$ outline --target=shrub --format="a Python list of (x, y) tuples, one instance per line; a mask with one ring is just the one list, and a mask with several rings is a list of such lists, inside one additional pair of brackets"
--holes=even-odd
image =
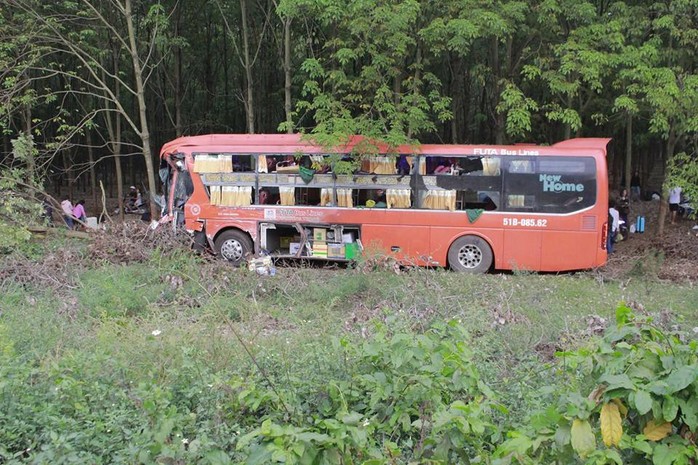
[(559, 353), (572, 376), (571, 390), (562, 395), (557, 406), (533, 416), (528, 427), (511, 431), (508, 439), (498, 448), (496, 464), (579, 463), (592, 464), (623, 463), (664, 465), (694, 463), (698, 455), (696, 436), (698, 429), (698, 340), (687, 341), (681, 333), (668, 333), (661, 329), (649, 317), (639, 318), (623, 305), (616, 310), (616, 326), (606, 330), (603, 338), (590, 347), (571, 352)]

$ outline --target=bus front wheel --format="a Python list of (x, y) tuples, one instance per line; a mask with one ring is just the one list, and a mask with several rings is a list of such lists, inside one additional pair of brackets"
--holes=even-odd
[(454, 241), (450, 247), (448, 253), (448, 260), (451, 270), (458, 271), (476, 273), (484, 273), (488, 271), (492, 264), (493, 258), (493, 253), (487, 242), (482, 238), (475, 236), (463, 236)]
[(232, 264), (238, 267), (243, 261), (247, 255), (253, 253), (253, 245), (248, 235), (240, 231), (236, 230), (229, 230), (221, 233), (215, 241), (216, 251), (218, 255)]

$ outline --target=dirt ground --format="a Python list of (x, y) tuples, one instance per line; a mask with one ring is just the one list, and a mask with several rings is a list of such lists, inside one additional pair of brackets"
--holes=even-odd
[(638, 201), (631, 203), (629, 219), (631, 224), (639, 214), (646, 217), (645, 233), (629, 234), (627, 239), (615, 244), (614, 253), (610, 255), (607, 265), (600, 272), (604, 277), (619, 279), (635, 275), (653, 276), (660, 279), (681, 282), (698, 282), (698, 229), (692, 229), (697, 224), (695, 219), (681, 218), (672, 226), (667, 216), (663, 238), (657, 238), (659, 209), (660, 201)]

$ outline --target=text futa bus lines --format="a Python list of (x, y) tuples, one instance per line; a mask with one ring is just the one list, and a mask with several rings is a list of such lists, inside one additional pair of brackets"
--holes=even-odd
[[(568, 140), (549, 146), (504, 146), (426, 145), (399, 148), (391, 153), (351, 158), (352, 144), (332, 150), (316, 146), (297, 135), (220, 135), (181, 137), (162, 147), (160, 173), (166, 189), (166, 216), (185, 225), (201, 245), (207, 244), (219, 255), (236, 264), (255, 254), (266, 253), (276, 257), (312, 259), (352, 260), (362, 253), (385, 253), (408, 265), (449, 267), (457, 271), (484, 272), (491, 269), (545, 271), (560, 271), (595, 268), (606, 263), (607, 186), (606, 147), (610, 139), (582, 138)], [(340, 163), (353, 167), (350, 174), (340, 174)]]

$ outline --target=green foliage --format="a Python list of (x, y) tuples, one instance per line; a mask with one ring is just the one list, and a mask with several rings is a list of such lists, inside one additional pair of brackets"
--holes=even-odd
[(531, 114), (539, 108), (535, 101), (525, 96), (522, 91), (513, 84), (508, 83), (501, 95), (501, 101), (497, 108), (498, 112), (507, 114), (506, 121), (507, 134), (513, 137), (522, 138), (531, 131)]
[(694, 208), (693, 215), (695, 216), (696, 212), (695, 208), (698, 207), (698, 158), (695, 153), (690, 155), (684, 152), (673, 155), (669, 161), (667, 169), (668, 170), (665, 182), (666, 187), (680, 186), (682, 189), (682, 194), (690, 200)]
[(27, 227), (41, 223), (41, 215), (43, 211), (40, 201), (36, 197), (41, 190), (41, 184), (36, 171), (36, 151), (31, 137), (23, 135), (13, 141), (13, 153), (14, 163), (8, 166), (0, 166), (0, 253), (6, 253), (27, 242), (32, 237)]
[[(281, 462), (295, 464), (354, 462), (355, 457), (365, 463), (406, 463), (416, 460), (450, 463), (483, 460), (497, 432), (490, 419), (493, 393), (480, 378), (466, 343), (467, 335), (456, 323), (435, 327), (424, 334), (415, 336), (401, 333), (390, 335), (381, 326), (373, 339), (356, 348), (346, 340), (341, 342), (349, 364), (347, 378), (329, 381), (321, 397), (325, 400), (318, 405), (301, 407), (304, 411), (298, 413), (293, 425), (283, 420), (287, 411), (281, 409), (278, 402), (270, 402), (262, 412), (263, 424), (241, 438), (238, 447), (247, 457), (246, 463)], [(260, 395), (250, 396), (250, 385), (240, 394), (240, 399), (248, 409), (260, 412)]]
[[(698, 429), (698, 340), (686, 340), (686, 334), (668, 332), (660, 328), (649, 318), (636, 317), (624, 304), (616, 310), (616, 326), (608, 329), (603, 338), (590, 347), (558, 354), (572, 376), (569, 391), (561, 397), (557, 406), (532, 417), (529, 427), (509, 433), (509, 439), (498, 448), (496, 464), (572, 463), (600, 464), (617, 463), (687, 464), (698, 456), (694, 435)], [(599, 447), (596, 436), (601, 436), (606, 447)]]
[(436, 75), (426, 70), (423, 46), (418, 39), (419, 19), (423, 6), (418, 2), (412, 1), (395, 3), (381, 0), (351, 2), (339, 9), (327, 8), (318, 13), (322, 21), (335, 29), (334, 38), (325, 44), (326, 58), (320, 59), (313, 57), (306, 59), (300, 67), (306, 77), (296, 109), (297, 114), (311, 113), (314, 123), (311, 131), (314, 135), (329, 136), (340, 140), (351, 135), (362, 135), (371, 140), (382, 141), (393, 147), (412, 142), (414, 136), (435, 130), (435, 122), (448, 120), (451, 116), (450, 99), (441, 95), (441, 81)]

